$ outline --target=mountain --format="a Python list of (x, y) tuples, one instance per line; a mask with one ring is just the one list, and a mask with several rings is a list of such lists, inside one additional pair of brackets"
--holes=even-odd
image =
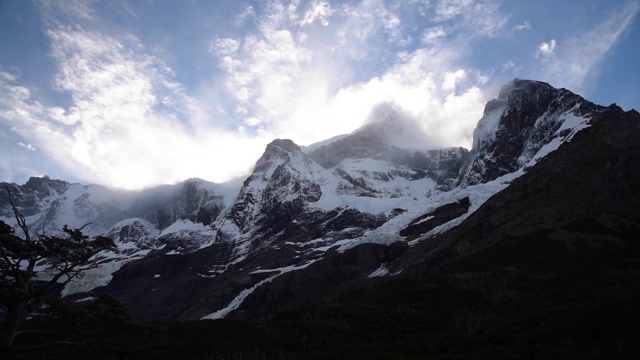
[[(486, 254), (491, 253), (493, 261), (515, 264), (543, 262), (592, 252), (602, 254), (617, 253), (620, 261), (637, 251), (638, 240), (637, 235), (640, 230), (640, 146), (640, 114), (634, 111), (625, 112), (615, 105), (594, 112), (587, 128), (575, 134), (556, 151), (549, 154), (528, 169), (525, 174), (515, 179), (503, 190), (494, 195), (457, 227), (439, 236), (426, 239), (410, 254), (410, 258), (400, 259), (398, 264), (418, 264), (422, 271), (430, 271), (451, 264), (458, 264), (475, 259), (486, 261)], [(560, 129), (556, 132), (561, 135), (564, 130)]]
[[(213, 319), (251, 316), (337, 296), (360, 287), (451, 272), (457, 269), (499, 269), (547, 261), (558, 262), (584, 254), (599, 254), (635, 256), (635, 235), (640, 229), (639, 172), (640, 117), (637, 112), (596, 105), (565, 89), (556, 89), (543, 82), (515, 79), (503, 87), (497, 99), (489, 101), (474, 133), (473, 148), (434, 148), (429, 143), (415, 145), (400, 114), (387, 107), (359, 130), (304, 148), (285, 138), (272, 141), (255, 164), (252, 174), (243, 180), (220, 185), (196, 179), (137, 192), (124, 192), (93, 185), (85, 186), (47, 178), (31, 178), (25, 185), (7, 184), (18, 207), (32, 228), (58, 232), (64, 223), (76, 228), (91, 222), (86, 229), (92, 235), (102, 234), (115, 239), (120, 252), (103, 254), (96, 260), (100, 265), (78, 282), (69, 284), (61, 294), (75, 298), (106, 291), (120, 300), (140, 319)], [(14, 223), (6, 192), (0, 195), (0, 217), (6, 223)]]
[[(431, 274), (465, 271), (466, 274), (498, 269), (524, 273), (541, 264), (546, 271), (578, 262), (592, 262), (587, 273), (608, 276), (612, 269), (629, 266), (637, 270), (634, 264), (640, 255), (637, 236), (640, 230), (640, 116), (636, 111), (625, 112), (613, 105), (599, 109), (587, 121), (590, 125), (577, 132), (565, 133), (563, 123), (555, 131), (556, 135), (546, 146), (557, 147), (553, 140), (563, 141), (562, 146), (541, 159), (533, 157), (535, 165), (493, 180), (505, 186), (473, 211), (468, 197), (436, 207), (407, 224), (399, 233), (407, 242), (400, 241), (387, 246), (365, 244), (339, 254), (333, 253), (306, 269), (290, 274), (256, 290), (244, 300), (240, 313), (261, 313), (285, 304), (289, 306), (309, 300), (322, 294), (338, 294), (370, 278), (383, 276), (393, 279), (422, 277)], [(487, 182), (478, 186), (468, 186), (458, 194), (472, 193), (491, 183)], [(448, 231), (434, 231), (449, 221), (455, 223)], [(593, 292), (602, 292), (594, 279)], [(570, 278), (583, 270), (573, 269)], [(628, 296), (639, 295), (635, 289)], [(546, 152), (543, 145), (539, 151)]]
[(515, 80), (502, 88), (498, 98), (487, 103), (483, 115), (474, 131), (473, 149), (474, 157), (462, 186), (473, 185), (493, 180), (503, 175), (514, 172), (526, 165), (533, 159), (544, 145), (555, 146), (569, 138), (577, 131), (588, 125), (590, 119), (604, 109), (565, 89), (556, 89), (547, 84), (538, 82)]
[[(60, 180), (32, 177), (23, 186), (1, 182), (0, 187), (10, 190), (15, 206), (25, 217), (32, 231), (54, 234), (59, 233), (64, 225), (74, 228), (84, 227), (83, 232), (88, 235), (103, 235), (111, 237), (118, 245), (118, 252), (101, 253), (96, 261), (102, 266), (88, 272), (82, 280), (71, 283), (63, 290), (63, 294), (87, 291), (110, 282), (112, 273), (129, 261), (142, 258), (151, 252), (166, 248), (176, 251), (190, 251), (211, 242), (215, 238), (209, 227), (232, 201), (238, 186), (236, 182), (220, 185), (197, 179), (191, 179), (175, 185), (162, 186), (138, 192), (114, 190), (103, 186), (73, 184)], [(3, 190), (0, 194), (0, 219), (9, 224), (16, 225), (7, 192)]]

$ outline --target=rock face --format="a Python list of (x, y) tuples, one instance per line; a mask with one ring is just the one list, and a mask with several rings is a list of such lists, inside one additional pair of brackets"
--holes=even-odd
[(130, 244), (138, 248), (144, 249), (153, 247), (155, 238), (158, 234), (153, 224), (143, 219), (137, 219), (128, 219), (113, 226), (106, 236), (111, 238), (119, 244)]
[(69, 188), (70, 184), (61, 180), (53, 180), (46, 176), (42, 178), (32, 177), (22, 186), (18, 186), (14, 184), (1, 183), (3, 191), (0, 194), (0, 215), (4, 217), (12, 217), (13, 213), (9, 204), (8, 192), (4, 191), (6, 187), (12, 192), (13, 200), (24, 216), (31, 216), (45, 210), (51, 204), (47, 202), (43, 203), (47, 198), (59, 195), (63, 193)]
[(281, 233), (290, 223), (304, 211), (308, 204), (314, 203), (320, 199), (322, 192), (319, 183), (323, 181), (324, 171), (318, 165), (309, 160), (299, 147), (290, 140), (275, 140), (267, 146), (264, 154), (256, 163), (253, 173), (245, 180), (236, 200), (220, 225), (220, 237), (229, 239), (239, 235), (234, 241), (240, 244), (237, 253), (239, 257), (257, 251), (277, 242), (277, 234)]
[[(624, 242), (639, 229), (638, 207), (627, 202), (638, 201), (637, 113), (595, 105), (574, 94), (538, 81), (514, 80), (504, 87), (498, 98), (488, 103), (475, 131), (472, 151), (460, 148), (403, 147), (401, 140), (408, 130), (392, 111), (350, 134), (302, 149), (291, 140), (279, 139), (269, 144), (244, 182), (217, 184), (195, 179), (136, 192), (121, 192), (94, 185), (84, 186), (46, 178), (32, 178), (25, 185), (7, 184), (17, 205), (35, 227), (57, 232), (65, 223), (75, 228), (91, 221), (90, 234), (105, 234), (117, 241), (120, 254), (102, 254), (92, 279), (125, 303), (139, 317), (192, 319), (247, 316), (266, 310), (331, 295), (368, 278), (426, 271), (457, 260), (514, 234), (536, 228), (538, 219), (548, 221), (548, 236), (573, 244), (582, 237), (576, 228), (598, 223), (599, 229), (619, 228), (615, 234), (607, 230), (606, 238)], [(6, 193), (0, 193), (0, 215), (4, 222), (13, 223)], [(91, 291), (91, 284), (80, 284), (72, 291)], [(616, 209), (611, 199), (627, 204)]]
[(175, 185), (167, 185), (144, 190), (132, 197), (131, 203), (127, 214), (144, 218), (156, 225), (158, 229), (164, 229), (179, 220), (187, 220), (194, 223), (200, 223), (204, 225), (209, 225), (217, 220), (227, 205), (224, 196), (227, 191), (212, 183), (197, 179), (191, 179)]
[(565, 89), (556, 89), (545, 83), (516, 79), (502, 88), (498, 98), (490, 101), (486, 104), (483, 116), (474, 132), (473, 151), (473, 160), (462, 186), (473, 185), (493, 180), (501, 176), (515, 171), (525, 166), (542, 147), (550, 142), (556, 137), (566, 137), (572, 130), (568, 129), (562, 133), (556, 133), (566, 120), (576, 118), (589, 118), (602, 111), (603, 107), (596, 105)]

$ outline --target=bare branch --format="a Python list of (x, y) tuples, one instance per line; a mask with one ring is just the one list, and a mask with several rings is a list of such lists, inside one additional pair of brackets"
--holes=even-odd
[(78, 230), (82, 231), (86, 226), (92, 225), (91, 221), (90, 223), (87, 223), (80, 227)]
[(29, 230), (24, 217), (18, 210), (13, 201), (11, 191), (8, 186), (5, 186), (6, 190), (8, 194), (8, 199), (13, 211), (17, 222), (19, 227), (21, 228), (24, 234), (27, 241), (31, 241), (31, 236), (30, 238)]

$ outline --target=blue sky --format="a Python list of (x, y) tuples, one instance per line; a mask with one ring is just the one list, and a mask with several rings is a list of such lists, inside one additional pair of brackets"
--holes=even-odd
[(640, 109), (640, 25), (638, 18), (640, 2), (603, 0), (548, 1), (488, 0), (356, 0), (350, 1), (302, 0), (235, 1), (0, 0), (0, 181), (23, 183), (29, 176), (46, 174), (56, 178), (133, 189), (195, 177), (220, 182), (248, 173), (268, 142), (276, 138), (289, 138), (302, 146), (362, 127), (376, 104), (391, 104), (425, 131), (425, 147), (470, 146), (472, 134), (486, 102), (496, 96), (501, 85), (514, 77), (541, 80), (571, 90), (598, 104)]

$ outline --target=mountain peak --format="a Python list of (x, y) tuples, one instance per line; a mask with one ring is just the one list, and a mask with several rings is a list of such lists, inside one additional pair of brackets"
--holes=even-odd
[(300, 151), (300, 147), (291, 140), (289, 139), (276, 139), (267, 145), (267, 150), (271, 148), (278, 148), (288, 152), (291, 152)]
[(67, 190), (71, 184), (63, 180), (52, 179), (47, 175), (43, 175), (42, 177), (34, 176), (30, 177), (24, 186), (27, 188), (43, 193), (52, 194), (56, 193), (60, 194)]
[(301, 152), (301, 148), (290, 139), (276, 139), (267, 145), (263, 154), (256, 163), (254, 167), (254, 172), (261, 172), (273, 165), (271, 164), (285, 162), (297, 154)]
[(365, 125), (352, 134), (365, 133), (370, 137), (375, 137), (393, 146), (415, 148), (422, 148), (432, 143), (432, 141), (422, 128), (419, 121), (395, 105), (387, 103), (382, 103), (375, 107), (371, 112)]
[[(513, 172), (527, 164), (544, 145), (560, 135), (555, 132), (562, 128), (568, 129), (572, 127), (568, 122), (567, 126), (562, 125), (569, 119), (571, 124), (583, 124), (596, 112), (601, 111), (602, 108), (565, 89), (557, 89), (545, 82), (515, 79), (501, 88), (498, 98), (489, 101), (485, 107), (483, 116), (474, 131), (473, 149), (475, 157), (463, 185), (473, 185), (495, 179), (507, 173)], [(577, 117), (583, 119), (576, 122)]]
[(527, 93), (531, 93), (537, 91), (556, 91), (559, 89), (556, 89), (549, 84), (541, 81), (514, 78), (514, 79), (509, 82), (502, 87), (499, 93), (498, 99), (508, 99), (511, 94)]
[(310, 158), (325, 168), (332, 168), (342, 161), (349, 158), (353, 159), (366, 158), (380, 160), (390, 160), (390, 148), (415, 149), (423, 150), (433, 146), (433, 140), (422, 128), (419, 121), (396, 106), (388, 103), (382, 103), (375, 107), (372, 111), (364, 125), (350, 134), (318, 147), (313, 147), (313, 150), (308, 152)]

